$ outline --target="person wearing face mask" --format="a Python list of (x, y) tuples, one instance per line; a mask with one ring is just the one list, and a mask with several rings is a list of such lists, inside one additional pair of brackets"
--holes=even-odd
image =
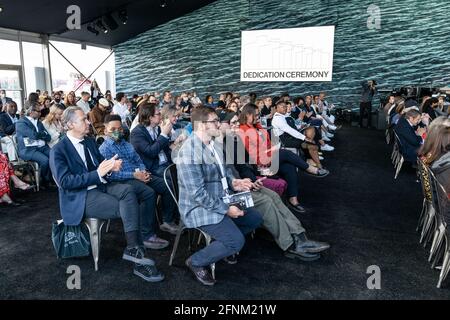
[(6, 91), (2, 89), (1, 91), (0, 89), (0, 109), (3, 113), (4, 112), (3, 108), (5, 107), (7, 103), (12, 101), (12, 99), (8, 97), (6, 97)]
[(141, 232), (141, 236), (145, 247), (151, 249), (161, 249), (166, 248), (170, 243), (166, 240), (162, 239), (157, 236), (156, 202), (157, 194), (167, 194), (165, 201), (171, 197), (161, 178), (154, 177), (147, 171), (145, 166), (141, 159), (131, 144), (125, 141), (123, 129), (121, 125), (121, 117), (118, 115), (108, 115), (105, 119), (105, 132), (107, 136), (99, 150), (103, 157), (110, 158), (117, 154), (122, 161), (122, 166), (120, 170), (112, 173), (109, 179), (116, 182), (125, 183), (132, 186), (135, 192), (139, 205)]

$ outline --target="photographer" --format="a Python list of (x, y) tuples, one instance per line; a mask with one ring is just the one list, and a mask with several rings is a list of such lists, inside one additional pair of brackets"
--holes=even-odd
[(377, 84), (375, 80), (370, 80), (366, 81), (363, 81), (361, 84), (363, 89), (360, 104), (360, 125), (359, 123), (360, 128), (363, 128), (363, 119), (366, 113), (368, 118), (367, 123), (367, 128), (370, 128), (370, 120), (372, 108), (372, 101), (373, 97), (377, 91), (376, 86)]

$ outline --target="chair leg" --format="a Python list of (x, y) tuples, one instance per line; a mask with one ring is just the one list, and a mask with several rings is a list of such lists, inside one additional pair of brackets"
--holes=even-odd
[(444, 259), (437, 286), (437, 288), (441, 288), (442, 282), (444, 281), (448, 274), (450, 267), (450, 250), (447, 249), (445, 253)]
[(442, 224), (435, 230), (432, 243), (430, 250), (430, 254), (428, 260), (430, 262), (437, 252), (443, 238), (443, 234), (445, 233), (445, 228)]
[(433, 261), (431, 267), (433, 270), (439, 262), (443, 256), (445, 252), (445, 247), (446, 243), (445, 236), (445, 229), (444, 229), (438, 240), (437, 247), (436, 245), (436, 250)]
[(398, 164), (397, 163), (397, 167), (394, 179), (396, 179), (402, 167), (402, 165), (404, 161), (403, 157), (400, 156), (400, 160)]
[(175, 256), (180, 240), (182, 234), (185, 228), (180, 226), (179, 231), (178, 229), (177, 233), (173, 247), (171, 255), (170, 254), (169, 266), (172, 266), (173, 260)]
[(418, 224), (416, 228), (416, 232), (418, 232), (420, 228), (421, 227), (423, 226), (425, 215), (425, 211), (426, 213), (428, 203), (426, 199), (424, 198), (422, 210), (420, 215), (419, 218)]
[(422, 230), (420, 240), (419, 242), (422, 243), (426, 237), (426, 236), (430, 229), (434, 218), (434, 214), (435, 214), (433, 206), (429, 205), (428, 204), (428, 208), (425, 221), (424, 226)]
[(90, 237), (91, 246), (94, 263), (95, 271), (98, 271), (98, 263), (100, 250), (101, 234), (101, 230), (105, 222), (104, 220), (97, 219), (91, 218), (87, 218), (85, 221), (86, 226), (87, 226), (89, 231)]
[(106, 228), (105, 233), (109, 233), (110, 229), (111, 219), (108, 219), (107, 225)]

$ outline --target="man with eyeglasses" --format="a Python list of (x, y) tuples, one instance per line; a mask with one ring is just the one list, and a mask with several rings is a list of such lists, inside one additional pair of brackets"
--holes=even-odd
[(51, 137), (40, 120), (39, 120), (41, 113), (40, 107), (38, 103), (35, 103), (26, 110), (26, 116), (17, 121), (16, 126), (16, 136), (18, 148), (18, 154), (21, 159), (29, 161), (34, 161), (38, 163), (40, 168), (42, 183), (43, 186), (48, 186), (48, 183), (52, 181), (49, 165), (49, 158), (50, 148), (46, 143), (51, 141)]
[(192, 112), (193, 133), (183, 144), (177, 153), (174, 161), (177, 166), (177, 170), (179, 190), (179, 205), (180, 215), (187, 228), (198, 228), (210, 235), (215, 240), (210, 244), (187, 259), (185, 263), (195, 276), (198, 281), (205, 285), (214, 285), (216, 281), (212, 276), (208, 268), (211, 264), (231, 256), (240, 251), (245, 242), (244, 235), (258, 227), (263, 222), (260, 214), (252, 208), (243, 209), (231, 204), (225, 203), (224, 198), (227, 193), (249, 190), (251, 184), (247, 181), (234, 178), (230, 169), (226, 166), (222, 151), (219, 146), (215, 146), (213, 139), (220, 136), (219, 119), (213, 108), (199, 107)]

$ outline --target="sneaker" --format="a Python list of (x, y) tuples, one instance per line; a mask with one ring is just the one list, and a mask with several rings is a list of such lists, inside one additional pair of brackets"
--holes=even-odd
[(212, 276), (208, 269), (204, 267), (200, 267), (194, 266), (192, 265), (191, 258), (188, 258), (185, 262), (186, 266), (193, 272), (195, 276), (198, 281), (205, 285), (211, 286), (215, 284), (215, 280)]
[(325, 159), (324, 158), (323, 156), (319, 156), (319, 160), (321, 161)]
[(179, 229), (179, 226), (173, 222), (169, 223), (165, 222), (160, 225), (160, 229), (163, 231), (170, 233), (174, 235), (176, 235)]
[(326, 177), (330, 173), (327, 169), (321, 168), (319, 168), (316, 173), (310, 172), (308, 171), (306, 171), (304, 172), (312, 176), (319, 178)]
[(326, 142), (330, 142), (332, 140), (325, 134), (323, 135), (322, 136), (322, 140)]
[(136, 275), (149, 282), (158, 282), (164, 280), (164, 275), (154, 266), (138, 264), (135, 264), (133, 272)]
[(333, 138), (334, 136), (335, 135), (329, 132), (327, 132), (326, 135), (328, 138)]
[(234, 254), (228, 257), (224, 258), (223, 257), (223, 261), (231, 265), (237, 264), (238, 260), (237, 262), (237, 254)]
[(334, 149), (335, 148), (327, 144), (326, 144), (322, 146), (321, 145), (321, 150), (324, 151), (333, 151)]
[(330, 245), (328, 243), (311, 240), (306, 237), (306, 235), (302, 234), (304, 235), (294, 235), (295, 246), (295, 250), (298, 252), (306, 253), (317, 254), (329, 249)]
[(145, 257), (145, 250), (143, 247), (137, 246), (136, 247), (130, 248), (126, 248), (123, 254), (122, 259), (130, 261), (139, 264), (154, 266), (155, 264), (153, 260)]
[(337, 128), (335, 125), (329, 125), (328, 128), (334, 131), (338, 129)]
[(169, 246), (169, 241), (160, 238), (156, 235), (154, 235), (143, 241), (144, 246), (147, 248), (156, 250), (163, 249)]

